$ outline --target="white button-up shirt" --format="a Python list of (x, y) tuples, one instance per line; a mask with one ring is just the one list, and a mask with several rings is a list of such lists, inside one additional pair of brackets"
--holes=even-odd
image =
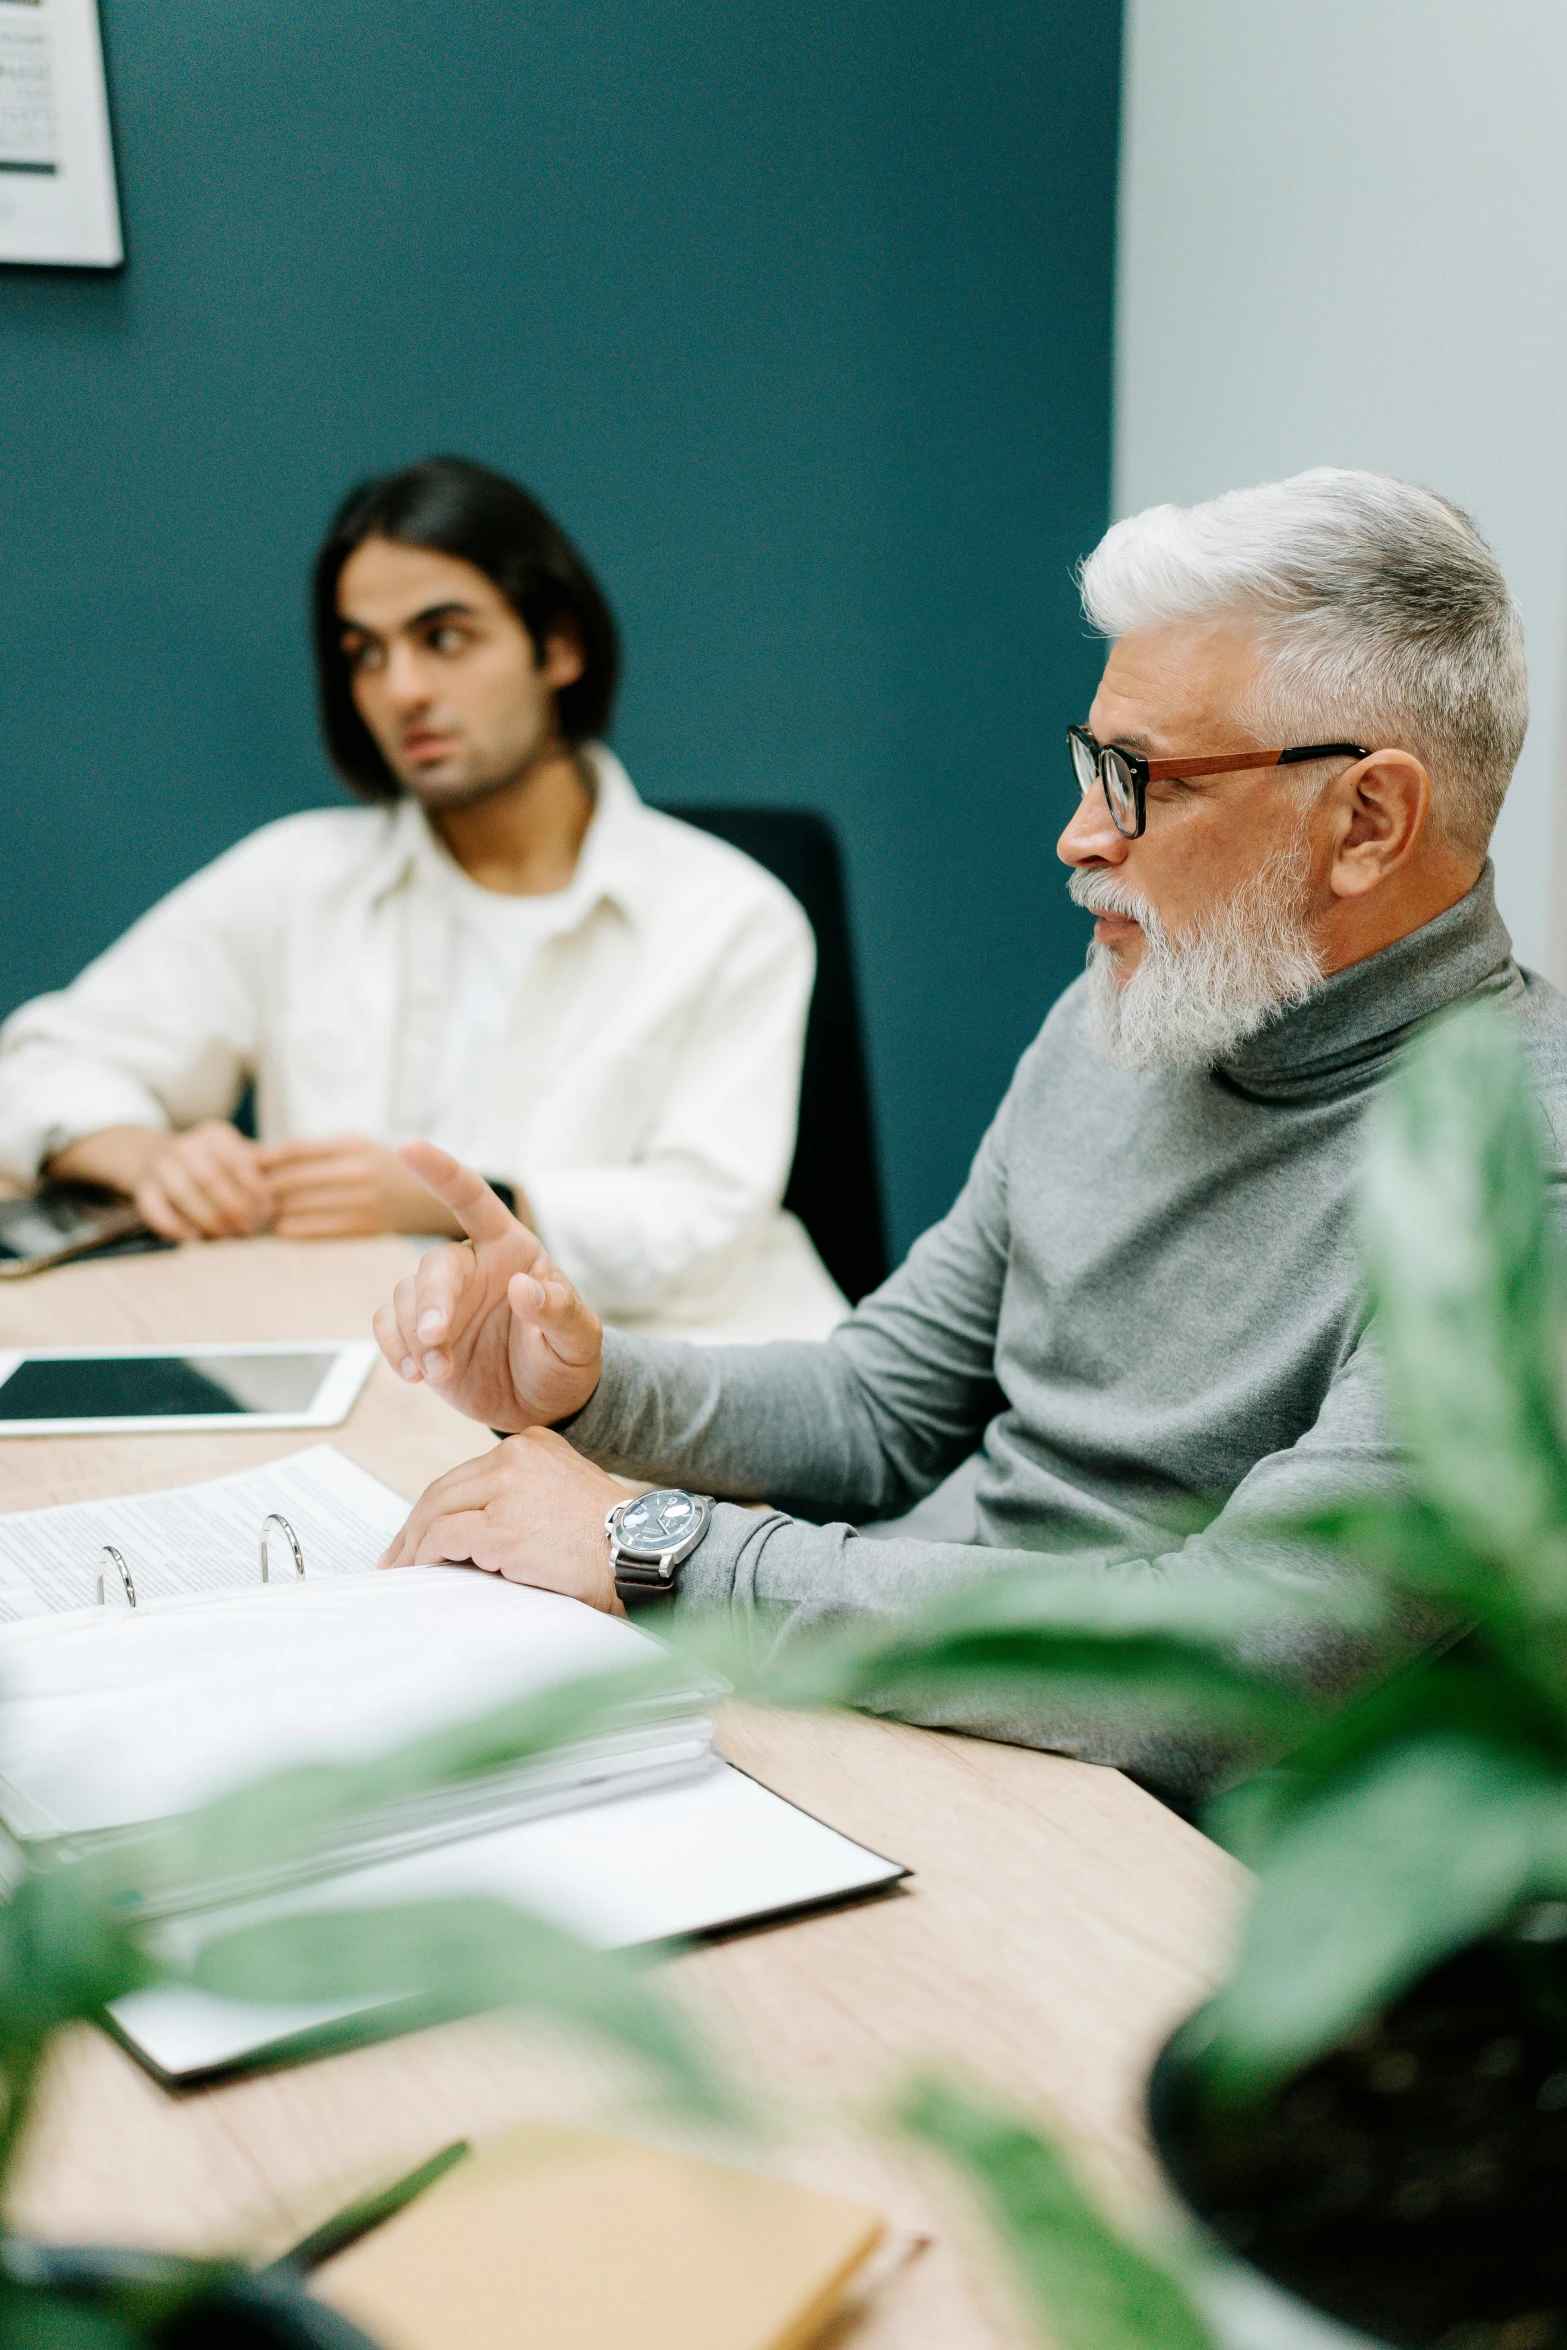
[[(847, 1310), (801, 1228), (779, 1206), (793, 1150), (803, 1032), (814, 968), (814, 943), (800, 907), (774, 879), (728, 845), (642, 805), (617, 759), (593, 745), (596, 803), (572, 887), (561, 893), (527, 958), (472, 1116), (476, 1165), (526, 1192), (544, 1245), (597, 1309), (622, 1322), (729, 1337), (819, 1336)], [(354, 1132), (393, 1143), (427, 1132), (451, 1014), (461, 873), (414, 798), (389, 807), (306, 812), (262, 828), (172, 892), (65, 990), (24, 1005), (0, 1030), (0, 1163), (24, 1180), (66, 1145), (111, 1125), (177, 1128), (229, 1114), (252, 1079), (261, 1139)]]

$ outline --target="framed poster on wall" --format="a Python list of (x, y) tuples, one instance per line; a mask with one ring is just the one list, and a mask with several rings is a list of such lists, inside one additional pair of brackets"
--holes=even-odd
[(123, 258), (97, 0), (0, 0), (0, 262), (114, 268)]

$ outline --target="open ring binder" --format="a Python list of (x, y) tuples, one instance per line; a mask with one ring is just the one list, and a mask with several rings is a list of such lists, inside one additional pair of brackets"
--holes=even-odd
[[(116, 1570), (130, 1607), (136, 1608), (137, 1600), (134, 1583), (123, 1554), (114, 1545), (104, 1545), (101, 1555), (104, 1560), (110, 1562)], [(101, 1606), (106, 1605), (105, 1578), (104, 1572), (101, 1567), (97, 1577), (97, 1603)]]
[(305, 1576), (305, 1564), (302, 1549), (294, 1530), (288, 1519), (279, 1512), (271, 1512), (263, 1519), (260, 1531), (260, 1572), (263, 1583), (270, 1581), (269, 1567), (268, 1530), (273, 1527), (280, 1529), (287, 1542), (291, 1554), (296, 1580)]
[[(270, 1582), (269, 1530), (275, 1527), (280, 1530), (289, 1548), (296, 1580), (305, 1578), (306, 1570), (302, 1546), (290, 1521), (281, 1512), (271, 1512), (263, 1519), (260, 1529), (260, 1580)], [(111, 1565), (117, 1575), (128, 1605), (133, 1609), (138, 1605), (135, 1583), (125, 1557), (115, 1545), (105, 1543), (101, 1552), (101, 1564), (96, 1581), (96, 1601), (99, 1606), (106, 1606), (106, 1568)]]

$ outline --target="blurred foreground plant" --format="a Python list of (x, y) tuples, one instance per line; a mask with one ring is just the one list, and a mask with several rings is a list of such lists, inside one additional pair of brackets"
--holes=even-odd
[(1567, 1280), (1557, 1222), (1561, 1198), (1546, 1163), (1522, 1045), (1507, 1013), (1483, 1004), (1448, 1017), (1423, 1036), (1377, 1106), (1362, 1203), (1368, 1279), (1395, 1420), (1413, 1469), (1407, 1499), (1350, 1501), (1299, 1529), (1335, 1556), (1461, 1628), (1454, 1643), (1344, 1706), (1276, 1770), (1219, 1800), (1208, 1824), (1261, 1873), (1238, 1967), (1207, 2018), (1206, 2076), (1220, 2095), (1252, 2097), (1342, 2039), (1441, 1960), (1482, 1935), (1523, 1930), (1548, 2012), (1567, 1974), (1550, 1945), (1567, 1887)]
[[(171, 1980), (242, 1998), (344, 2003), (416, 1995), (419, 2022), (492, 2009), (530, 2010), (590, 2030), (634, 2060), (665, 2099), (707, 2117), (732, 2114), (734, 2106), (680, 2020), (649, 1989), (632, 1959), (599, 1953), (548, 1922), (502, 1901), (478, 1898), (255, 1915), (199, 1942), (180, 1922), (151, 1922), (157, 1899), (239, 1871), (294, 1870), (338, 1830), (386, 1801), (462, 1782), (540, 1754), (593, 1727), (631, 1696), (660, 1694), (680, 1678), (669, 1660), (514, 1703), (361, 1764), (300, 1766), (241, 1789), (147, 1834), (68, 1859), (15, 1855), (0, 1917), (0, 2182), (16, 2157), (52, 2037), (74, 2022), (96, 2022), (117, 1998)], [(152, 2281), (126, 2283), (101, 2310), (29, 2280), (25, 2262), (0, 2261), (0, 2344), (91, 2350), (147, 2339), (234, 2273), (233, 2263), (190, 2263)], [(350, 2016), (338, 2029), (346, 2040), (364, 2027)]]
[(889, 2117), (895, 2127), (934, 2148), (962, 2172), (1009, 2255), (1023, 2297), (1055, 2350), (1211, 2350), (1211, 2337), (1181, 2277), (1112, 2228), (1053, 2141), (987, 2097), (932, 2074), (912, 2080)]

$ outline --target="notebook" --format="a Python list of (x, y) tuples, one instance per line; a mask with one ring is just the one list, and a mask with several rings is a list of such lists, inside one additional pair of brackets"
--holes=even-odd
[[(632, 1675), (629, 1698), (577, 1742), (451, 1787), (378, 1803), (287, 1868), (233, 1864), (206, 1882), (158, 1886), (145, 1913), (188, 1946), (268, 1905), (335, 1906), (482, 1892), (532, 1908), (606, 1949), (701, 1935), (874, 1891), (906, 1873), (736, 1772), (715, 1753), (710, 1709), (722, 1687), (688, 1669), (650, 1696), (641, 1668), (669, 1653), (643, 1628), (563, 1598), (462, 1568), (373, 1569), (408, 1505), (327, 1445), (263, 1468), (168, 1493), (0, 1517), (0, 1578), (10, 1615), (0, 1626), (0, 1824), (17, 1843), (68, 1853), (149, 1835), (157, 1823), (266, 1772), (300, 1762), (353, 1760), (583, 1676)], [(239, 2002), (171, 1986), (118, 2001), (110, 2019), (136, 2055), (164, 2081), (192, 2082), (243, 2063), (301, 2055), (352, 2017), (365, 2032), (395, 2028), (429, 1986), (409, 1984), (407, 2001), (368, 2005)], [(259, 1526), (272, 1532), (270, 1579), (259, 1580)], [(103, 1605), (80, 1604), (102, 1576)]]
[(882, 2238), (882, 2221), (869, 2206), (701, 2160), (597, 2135), (534, 2124), (455, 2168), (409, 2206), (320, 2269), (310, 2288), (389, 2350), (512, 2350), (523, 2340), (581, 2350), (803, 2350), (832, 2316)]

